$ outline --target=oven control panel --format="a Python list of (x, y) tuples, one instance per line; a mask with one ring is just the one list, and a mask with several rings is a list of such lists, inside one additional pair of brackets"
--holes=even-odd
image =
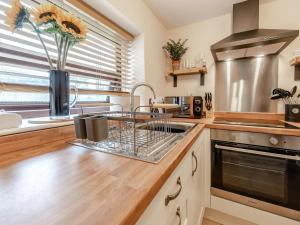
[(269, 138), (270, 145), (271, 144), (275, 146), (279, 144), (279, 142), (278, 138), (277, 138), (273, 136)]
[(211, 139), (214, 140), (224, 141), (237, 143), (241, 143), (261, 146), (272, 147), (287, 149), (296, 150), (300, 151), (300, 137), (292, 136), (276, 135), (272, 134), (258, 133), (251, 132), (235, 131), (215, 129), (211, 129)]

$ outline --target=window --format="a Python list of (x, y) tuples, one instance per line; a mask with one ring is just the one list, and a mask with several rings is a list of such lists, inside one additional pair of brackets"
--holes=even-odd
[[(70, 72), (71, 78), (71, 86), (76, 86), (79, 91), (79, 103), (104, 102), (110, 101), (108, 95), (111, 94), (130, 91), (133, 81), (131, 69), (130, 41), (120, 35), (108, 27), (76, 8), (66, 1), (60, 0), (21, 0), (22, 4), (29, 8), (34, 7), (41, 3), (50, 2), (74, 14), (82, 19), (87, 23), (89, 30), (87, 38), (84, 42), (72, 48), (68, 56), (66, 70)], [(30, 28), (25, 26), (21, 31), (16, 31), (13, 35), (9, 29), (5, 22), (5, 12), (10, 6), (10, 0), (0, 0), (0, 109), (10, 110), (48, 109), (49, 101), (48, 87), (49, 83), (48, 75), (49, 67), (43, 50), (36, 36)], [(57, 53), (56, 47), (53, 38), (43, 34), (50, 56), (55, 57)], [(74, 96), (71, 94), (71, 101)]]

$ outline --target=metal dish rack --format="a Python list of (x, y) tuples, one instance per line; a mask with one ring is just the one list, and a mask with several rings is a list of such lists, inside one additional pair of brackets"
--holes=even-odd
[(171, 123), (170, 119), (172, 116), (171, 114), (134, 112), (127, 112), (117, 111), (113, 112), (108, 112), (98, 113), (94, 115), (106, 117), (108, 122), (108, 138), (99, 142), (92, 142), (88, 140), (77, 140), (71, 143), (74, 144), (95, 150), (138, 159), (144, 161), (155, 163), (159, 162), (167, 152), (172, 145), (176, 144), (176, 141), (182, 138), (182, 134), (175, 133), (171, 132)]

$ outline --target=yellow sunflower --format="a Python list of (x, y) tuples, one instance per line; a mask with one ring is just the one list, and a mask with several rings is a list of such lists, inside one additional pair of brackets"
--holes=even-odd
[(60, 9), (56, 6), (54, 4), (48, 3), (49, 4), (45, 4), (39, 5), (34, 11), (33, 9), (32, 14), (34, 17), (34, 21), (38, 24), (45, 24), (51, 22), (56, 21), (57, 17), (61, 14), (62, 14), (62, 10)]
[(28, 21), (29, 14), (26, 8), (23, 6), (22, 5), (19, 0), (12, 0), (11, 7), (10, 9), (6, 11), (6, 21), (9, 26), (11, 31), (14, 31), (15, 29), (22, 28), (24, 23), (27, 19)]
[(72, 36), (75, 40), (81, 40), (85, 39), (88, 31), (86, 24), (81, 20), (75, 16), (69, 13), (63, 13), (59, 15), (57, 19), (57, 23), (59, 26), (62, 32)]

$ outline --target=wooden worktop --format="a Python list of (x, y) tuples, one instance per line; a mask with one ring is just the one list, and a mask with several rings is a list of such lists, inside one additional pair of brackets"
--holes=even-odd
[[(214, 119), (238, 121), (244, 121), (254, 123), (264, 123), (269, 124), (267, 123), (275, 124), (279, 121), (284, 122), (284, 114), (268, 113), (245, 113), (223, 112), (216, 112)], [(220, 129), (238, 131), (250, 132), (263, 133), (278, 135), (296, 136), (300, 136), (300, 129), (278, 128), (267, 127), (251, 126), (234, 125), (220, 124), (214, 124), (212, 119), (210, 120), (206, 120), (205, 123), (207, 128), (216, 129)], [(285, 122), (289, 124), (300, 128), (300, 123)]]
[[(300, 129), (278, 128), (263, 127), (247, 126), (232, 125), (220, 124), (214, 124), (211, 122), (212, 123), (207, 123), (206, 126), (207, 128), (216, 129), (230, 130), (237, 131), (251, 132), (260, 133), (272, 134), (277, 135), (296, 136), (300, 137)], [(294, 126), (298, 126), (300, 128), (300, 124), (298, 123), (293, 123)]]
[[(32, 143), (27, 148), (12, 152), (3, 150), (5, 143), (0, 144), (3, 154), (0, 153), (0, 224), (11, 225), (117, 225), (134, 224), (142, 214), (154, 197), (182, 159), (191, 146), (205, 127), (216, 129), (234, 130), (300, 136), (300, 130), (281, 129), (213, 124), (211, 119), (172, 119), (175, 121), (199, 123), (186, 137), (171, 150), (159, 164), (153, 164), (90, 150), (65, 143), (65, 139), (59, 139), (59, 136), (71, 137), (70, 130), (72, 126), (65, 129), (61, 128), (49, 136), (45, 131), (39, 133), (49, 141), (42, 142), (38, 146)], [(5, 142), (16, 139), (18, 146), (27, 145), (24, 140), (26, 135), (22, 134), (14, 137), (4, 137)], [(29, 140), (35, 140), (31, 136)]]
[(0, 224), (11, 225), (103, 225), (134, 224), (138, 219), (184, 156), (204, 128), (204, 124), (198, 124), (191, 132), (166, 155), (164, 159), (157, 165), (122, 157), (90, 150), (80, 147), (70, 145), (60, 141), (53, 143), (0, 155)]
[[(230, 130), (237, 131), (251, 132), (260, 133), (264, 133), (277, 135), (298, 136), (300, 137), (300, 123), (290, 122), (285, 122), (287, 123), (297, 127), (299, 127), (299, 129), (280, 128), (262, 127), (234, 125), (220, 124), (214, 124), (213, 122), (214, 118), (210, 119), (192, 119), (172, 118), (173, 121), (184, 122), (189, 122), (205, 124), (206, 129), (207, 128), (216, 129)], [(275, 118), (271, 118), (272, 121)], [(266, 123), (269, 120), (265, 120)]]

